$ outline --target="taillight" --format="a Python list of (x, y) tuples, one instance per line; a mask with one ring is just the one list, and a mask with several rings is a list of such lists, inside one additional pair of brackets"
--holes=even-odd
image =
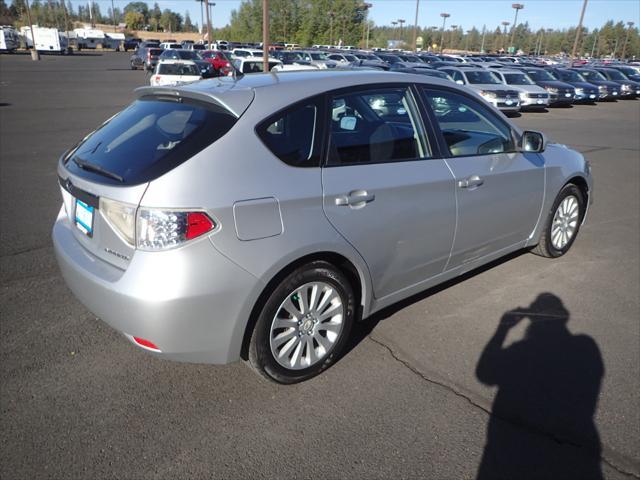
[(213, 230), (216, 226), (212, 219), (204, 212), (190, 212), (140, 208), (138, 211), (136, 228), (137, 236), (137, 248), (144, 250), (155, 251), (173, 248), (187, 241), (198, 237)]
[(160, 75), (156, 75), (155, 77), (155, 81), (158, 82), (161, 80), (161, 76)]
[(137, 344), (150, 350), (161, 352), (161, 351), (155, 344), (148, 340), (138, 337), (133, 336), (132, 338), (136, 344)]

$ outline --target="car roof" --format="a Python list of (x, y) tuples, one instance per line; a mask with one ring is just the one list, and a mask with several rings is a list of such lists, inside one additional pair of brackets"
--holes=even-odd
[(386, 72), (379, 70), (356, 70), (330, 71), (317, 69), (313, 70), (282, 72), (259, 73), (243, 76), (236, 79), (232, 77), (220, 77), (178, 87), (143, 87), (136, 89), (137, 96), (156, 95), (184, 96), (225, 105), (235, 116), (240, 116), (252, 101), (254, 97), (262, 99), (259, 109), (264, 110), (265, 115), (307, 98), (332, 90), (358, 85), (400, 83), (408, 83), (412, 82), (450, 87), (452, 82), (437, 77), (410, 73)]
[(505, 69), (501, 68), (495, 69), (489, 68), (488, 70), (495, 73), (508, 74), (527, 74), (521, 70)]

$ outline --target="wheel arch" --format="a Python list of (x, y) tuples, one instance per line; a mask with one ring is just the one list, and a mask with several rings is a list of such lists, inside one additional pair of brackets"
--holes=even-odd
[(337, 268), (346, 276), (350, 283), (355, 296), (355, 304), (357, 307), (355, 314), (356, 321), (361, 320), (367, 309), (365, 308), (367, 299), (365, 273), (358, 269), (354, 263), (345, 256), (336, 252), (328, 251), (316, 252), (305, 255), (289, 263), (272, 276), (255, 301), (248, 319), (243, 336), (240, 353), (240, 357), (246, 361), (248, 358), (248, 353), (251, 336), (259, 315), (262, 306), (268, 297), (280, 283), (284, 278), (296, 269), (306, 264), (316, 261), (325, 261)]

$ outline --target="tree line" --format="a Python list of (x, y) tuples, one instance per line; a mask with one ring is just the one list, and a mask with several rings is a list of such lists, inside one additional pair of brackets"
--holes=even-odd
[[(411, 48), (414, 26), (398, 23), (387, 26), (376, 26), (369, 18), (367, 7), (361, 0), (270, 0), (270, 37), (273, 42), (295, 43), (306, 46), (315, 44), (387, 47), (390, 40), (400, 47)], [(499, 25), (474, 26), (468, 29), (461, 25), (450, 25), (443, 34), (439, 27), (419, 27), (416, 35), (422, 39), (421, 49), (439, 50), (443, 45), (446, 50), (457, 50), (494, 52), (506, 50), (511, 46), (512, 32), (516, 49), (525, 53), (556, 54), (571, 54), (577, 28), (559, 29), (532, 29), (526, 21), (518, 24), (513, 33), (510, 28)], [(109, 8), (103, 15), (96, 1), (79, 3), (75, 9), (71, 0), (31, 0), (32, 21), (42, 26), (64, 28), (66, 7), (70, 30), (74, 22), (95, 23), (125, 23), (128, 29), (176, 32), (197, 32), (197, 27), (186, 12), (184, 16), (168, 9), (161, 10), (157, 2), (151, 7), (144, 1), (129, 2), (122, 10)], [(637, 27), (632, 28), (621, 22), (606, 21), (599, 29), (583, 29), (578, 51), (581, 56), (621, 56), (623, 51), (628, 58), (640, 58), (640, 36)], [(243, 0), (239, 7), (232, 12), (229, 24), (213, 30), (213, 37), (238, 42), (260, 42), (262, 38), (262, 0)], [(0, 24), (26, 25), (25, 0), (13, 0), (9, 6), (5, 0), (0, 0)]]

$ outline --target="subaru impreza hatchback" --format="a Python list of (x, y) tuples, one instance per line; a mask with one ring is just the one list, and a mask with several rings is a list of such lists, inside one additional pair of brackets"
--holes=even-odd
[(222, 364), (243, 358), (266, 377), (285, 384), (305, 380), (327, 368), (342, 352), (354, 322), (400, 300), (519, 249), (529, 248), (549, 258), (564, 255), (574, 242), (591, 198), (592, 183), (589, 164), (577, 153), (561, 145), (547, 144), (541, 133), (521, 131), (473, 92), (436, 77), (371, 71), (315, 72), (252, 75), (239, 79), (208, 80), (181, 87), (147, 87), (139, 89), (137, 101), (93, 131), (60, 158), (58, 172), (63, 204), (52, 231), (55, 250), (63, 276), (73, 292), (89, 309), (140, 348), (167, 359)]

